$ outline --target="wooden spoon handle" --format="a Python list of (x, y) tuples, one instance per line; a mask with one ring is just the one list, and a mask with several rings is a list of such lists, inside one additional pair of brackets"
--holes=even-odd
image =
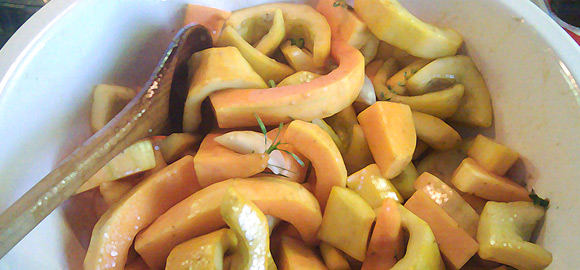
[[(178, 49), (182, 45), (187, 49), (203, 49), (211, 46), (211, 38), (207, 30), (203, 27), (190, 25), (180, 31), (163, 56), (162, 60), (144, 88), (137, 95), (118, 115), (101, 130), (95, 134), (50, 173), (0, 215), (0, 258), (7, 254), (16, 244), (57, 207), (74, 193), (88, 179), (109, 161), (127, 147), (139, 140), (160, 133), (168, 124), (169, 101), (172, 81), (175, 68), (178, 62), (183, 63), (183, 59), (176, 59), (188, 53)], [(190, 45), (197, 42), (198, 46)], [(189, 51), (189, 56), (194, 52)]]

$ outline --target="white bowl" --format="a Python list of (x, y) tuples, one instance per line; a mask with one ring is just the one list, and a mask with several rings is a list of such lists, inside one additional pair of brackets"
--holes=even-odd
[[(30, 19), (0, 51), (0, 133), (3, 137), (0, 146), (0, 211), (5, 209), (90, 135), (88, 124), (88, 112), (91, 88), (97, 83), (112, 83), (139, 88), (146, 81), (182, 20), (184, 3), (193, 2), (231, 10), (266, 2), (258, 0), (249, 1), (219, 0), (212, 1), (162, 0), (123, 1), (111, 0), (53, 0)], [(580, 202), (577, 198), (580, 187), (580, 108), (580, 49), (564, 31), (545, 14), (527, 0), (401, 0), (402, 4), (423, 20), (457, 29), (465, 37), (465, 52), (472, 57), (483, 74), (491, 92), (495, 117), (494, 129), (486, 131), (521, 153), (528, 182), (539, 194), (551, 198), (551, 205), (538, 241), (555, 255), (550, 269), (575, 269), (579, 266), (580, 231), (575, 228), (580, 222)], [(0, 262), (0, 269), (81, 269), (84, 251), (81, 245), (90, 229), (78, 238), (73, 233), (61, 207), (46, 219), (5, 257)]]

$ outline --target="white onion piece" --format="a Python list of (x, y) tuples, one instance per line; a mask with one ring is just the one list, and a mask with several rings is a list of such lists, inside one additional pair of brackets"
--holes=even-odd
[(364, 83), (358, 97), (357, 97), (356, 101), (367, 105), (371, 105), (375, 103), (376, 101), (376, 96), (373, 84), (369, 77), (365, 75), (365, 78)]

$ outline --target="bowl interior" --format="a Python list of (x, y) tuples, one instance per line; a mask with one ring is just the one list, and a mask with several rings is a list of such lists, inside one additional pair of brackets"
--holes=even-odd
[[(139, 1), (66, 0), (50, 2), (27, 22), (0, 52), (0, 134), (4, 134), (4, 143), (0, 149), (0, 211), (5, 209), (91, 135), (88, 120), (91, 88), (96, 84), (110, 83), (139, 88), (144, 84), (181, 23), (184, 2), (196, 3), (232, 10), (271, 1), (221, 1), (153, 0)], [(572, 229), (572, 224), (580, 224), (579, 203), (573, 190), (580, 190), (580, 167), (577, 162), (580, 158), (580, 90), (577, 83), (580, 79), (580, 50), (567, 35), (540, 10), (525, 0), (406, 0), (401, 3), (423, 20), (457, 29), (465, 38), (464, 53), (471, 56), (484, 76), (492, 95), (495, 118), (494, 127), (485, 131), (520, 152), (523, 158), (516, 177), (526, 178), (529, 189), (534, 188), (540, 195), (551, 199), (551, 206), (537, 240), (555, 255), (550, 269), (571, 269), (580, 264), (580, 258), (574, 255), (579, 247), (580, 232)], [(85, 217), (66, 215), (66, 207), (61, 207), (45, 220), (0, 262), (0, 269), (81, 269), (85, 251), (82, 247), (90, 235), (90, 228), (78, 227)]]

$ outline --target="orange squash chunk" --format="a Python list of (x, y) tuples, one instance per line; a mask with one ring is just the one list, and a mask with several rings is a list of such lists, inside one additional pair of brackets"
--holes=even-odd
[(225, 226), (220, 211), (222, 199), (228, 187), (232, 187), (241, 195), (255, 203), (265, 215), (269, 215), (279, 218), (292, 224), (296, 227), (305, 241), (310, 242), (316, 242), (316, 234), (322, 222), (321, 210), (314, 196), (299, 184), (275, 177), (261, 177), (263, 178), (231, 179), (217, 183), (203, 189), (182, 201), (170, 209), (136, 237), (135, 248), (151, 268), (162, 269), (169, 253), (177, 245), (194, 237), (214, 231)]
[(324, 118), (333, 115), (353, 103), (359, 94), (364, 81), (364, 58), (359, 51), (343, 42), (333, 40), (331, 53), (333, 58), (340, 66), (326, 75), (300, 85), (293, 85), (264, 89), (232, 89), (216, 92), (210, 95), (210, 99), (216, 114), (218, 125), (222, 128), (257, 126), (254, 113), (258, 114), (266, 125), (277, 125), (281, 122), (289, 122), (293, 119), (299, 119), (307, 121)]
[(197, 23), (206, 27), (209, 31), (212, 37), (214, 44), (218, 39), (221, 33), (222, 28), (226, 20), (231, 16), (231, 12), (229, 11), (198, 5), (188, 4), (187, 6), (183, 24), (184, 26), (191, 23)]
[(388, 269), (394, 266), (398, 259), (402, 258), (405, 251), (405, 246), (401, 222), (401, 217), (398, 208), (398, 203), (394, 200), (389, 198), (383, 201), (382, 205), (378, 208), (376, 222), (370, 241), (365, 259), (362, 266), (362, 270), (375, 270)]
[(213, 139), (225, 133), (223, 132), (215, 132), (207, 135), (202, 142), (198, 151), (194, 158), (194, 163), (195, 169), (199, 182), (202, 187), (206, 187), (217, 182), (233, 178), (243, 178), (252, 176), (261, 172), (266, 168), (269, 158), (267, 154), (262, 153), (244, 154), (240, 154), (223, 146)]
[(529, 197), (529, 192), (523, 187), (509, 179), (489, 172), (483, 168), (472, 158), (465, 158), (454, 172), (451, 180), (454, 186), (461, 191), (469, 194), (473, 194), (477, 196), (488, 200), (505, 202), (522, 201), (532, 201)]
[(316, 8), (318, 12), (325, 16), (331, 29), (333, 39), (338, 39), (346, 42), (350, 45), (358, 49), (367, 43), (372, 36), (372, 33), (367, 29), (366, 25), (354, 12), (344, 8), (334, 6), (335, 0), (319, 0)]
[(405, 204), (405, 207), (423, 220), (428, 223), (433, 233), (441, 251), (448, 264), (455, 269), (459, 269), (478, 251), (479, 245), (466, 231), (461, 228), (453, 218), (447, 214), (443, 208), (436, 203), (422, 190), (418, 190), (414, 194)]
[(409, 106), (402, 104), (383, 101), (378, 101), (362, 112), (358, 115), (358, 119), (362, 127), (370, 149), (376, 162), (385, 178), (391, 179), (401, 173), (411, 160), (416, 146), (416, 134), (412, 114)]
[(316, 173), (316, 185), (314, 194), (323, 210), (325, 206), (333, 186), (337, 186), (346, 187), (347, 172), (345, 165), (339, 150), (329, 135), (322, 129), (314, 124), (296, 120), (289, 125), (284, 136), (286, 142), (293, 145), (297, 151), (311, 161)]
[(475, 139), (472, 145), (468, 150), (468, 155), (484, 168), (493, 173), (499, 175), (504, 175), (513, 165), (519, 158), (519, 154), (513, 150), (499, 143), (492, 139), (479, 134)]
[(99, 220), (94, 228), (89, 247), (84, 262), (84, 269), (123, 269), (127, 259), (127, 255), (134, 238), (140, 230), (151, 224), (154, 220), (174, 205), (188, 196), (201, 189), (197, 181), (193, 167), (193, 160), (192, 156), (186, 156), (156, 173), (143, 181), (109, 209)]
[(320, 258), (316, 254), (311, 248), (306, 245), (300, 240), (285, 236), (282, 236), (281, 241), (281, 247), (279, 257), (279, 270), (298, 270), (302, 269), (323, 270), (328, 270), (328, 269)]

